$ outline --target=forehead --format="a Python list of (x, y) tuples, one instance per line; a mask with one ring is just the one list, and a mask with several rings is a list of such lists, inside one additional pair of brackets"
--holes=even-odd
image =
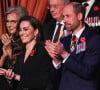
[(66, 6), (65, 6), (63, 10), (63, 14), (66, 15), (64, 14), (74, 13), (74, 10), (72, 5), (68, 5)]
[(7, 15), (7, 20), (18, 20), (19, 18), (19, 16), (15, 13), (14, 12)]
[(51, 4), (63, 4), (63, 1), (59, 0), (49, 0), (51, 6)]
[(31, 26), (30, 22), (28, 21), (23, 21), (20, 23), (20, 27), (27, 27)]

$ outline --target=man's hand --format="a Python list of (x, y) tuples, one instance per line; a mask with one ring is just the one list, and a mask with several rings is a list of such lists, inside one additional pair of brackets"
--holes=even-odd
[(46, 40), (45, 45), (45, 47), (50, 56), (54, 59), (55, 59), (56, 55), (56, 44), (51, 42), (50, 40)]
[(57, 56), (61, 56), (63, 59), (67, 56), (65, 55), (68, 55), (68, 52), (66, 51), (65, 50), (62, 43), (59, 42), (61, 41), (59, 41), (55, 43), (51, 42), (50, 40), (46, 40), (45, 44), (46, 46), (45, 47), (46, 49), (49, 54), (53, 59), (55, 61), (56, 61), (58, 64), (60, 60), (57, 60), (60, 58)]

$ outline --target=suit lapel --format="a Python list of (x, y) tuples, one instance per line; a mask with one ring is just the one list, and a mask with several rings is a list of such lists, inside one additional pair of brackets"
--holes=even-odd
[(68, 35), (70, 36), (64, 37), (61, 39), (61, 43), (63, 43), (65, 50), (70, 53), (70, 47), (72, 35)]
[(85, 37), (86, 39), (88, 30), (85, 26), (85, 29), (78, 40), (77, 44), (81, 43), (81, 38), (84, 37)]
[(89, 30), (88, 26), (86, 26), (79, 39), (78, 40), (77, 44), (76, 45), (74, 53), (77, 53), (75, 54), (82, 52), (80, 51), (84, 51), (86, 48), (86, 44), (88, 36), (88, 32)]

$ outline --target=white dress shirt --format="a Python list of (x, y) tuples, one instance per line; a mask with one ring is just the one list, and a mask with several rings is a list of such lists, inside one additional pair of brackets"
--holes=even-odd
[[(52, 41), (53, 42), (55, 36), (57, 31), (58, 25), (58, 23), (62, 24), (60, 31), (61, 30), (65, 29), (64, 28), (64, 22), (62, 21), (60, 22), (56, 22), (56, 25), (53, 36)], [(60, 38), (60, 34), (58, 39), (59, 41)]]

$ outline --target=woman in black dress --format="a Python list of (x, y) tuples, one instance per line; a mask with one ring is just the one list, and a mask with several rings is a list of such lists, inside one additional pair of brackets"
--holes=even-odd
[(42, 36), (41, 35), (42, 30), (40, 22), (35, 18), (30, 16), (25, 16), (27, 17), (22, 17), (19, 21), (17, 29), (19, 30), (19, 33), (21, 40), (24, 45), (22, 52), (19, 58), (15, 68), (14, 73), (9, 71), (6, 74), (8, 76), (9, 76), (9, 72), (11, 76), (7, 78), (10, 79), (13, 77), (14, 77), (14, 79), (19, 81), (20, 82), (17, 90), (27, 90), (25, 89), (30, 90), (53, 90), (51, 89), (52, 85), (50, 81), (50, 73), (51, 59), (45, 49), (41, 39)]

